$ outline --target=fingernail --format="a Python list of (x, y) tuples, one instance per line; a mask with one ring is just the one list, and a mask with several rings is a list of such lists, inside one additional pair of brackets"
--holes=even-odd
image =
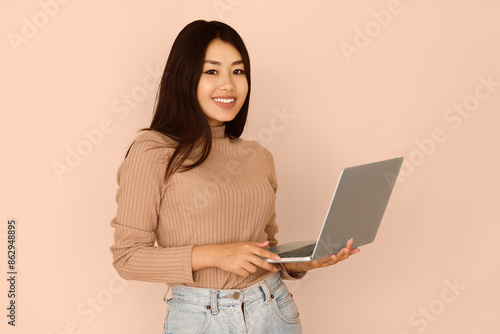
[(278, 261), (281, 260), (280, 256), (276, 255), (274, 258), (274, 260)]

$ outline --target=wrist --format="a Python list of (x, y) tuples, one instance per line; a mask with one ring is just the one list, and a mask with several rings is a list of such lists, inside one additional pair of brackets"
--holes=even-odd
[(192, 252), (192, 271), (196, 271), (207, 268), (211, 267), (215, 267), (215, 260), (213, 254), (214, 254), (213, 249), (215, 245), (198, 245), (193, 247)]
[(283, 263), (283, 265), (285, 268), (287, 272), (287, 273), (291, 274), (295, 272), (294, 263)]
[(307, 263), (299, 263), (293, 262), (291, 263), (283, 263), (284, 266), (288, 274), (296, 274), (303, 273), (309, 270), (305, 267), (307, 267)]

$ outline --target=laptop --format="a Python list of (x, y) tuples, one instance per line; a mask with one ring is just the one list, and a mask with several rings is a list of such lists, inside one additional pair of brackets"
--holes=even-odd
[(396, 158), (357, 166), (345, 168), (341, 173), (326, 216), (317, 241), (300, 241), (287, 243), (268, 248), (268, 250), (279, 255), (282, 259), (278, 261), (268, 259), (264, 259), (271, 263), (306, 262), (323, 258), (337, 253), (346, 246), (348, 240), (353, 237), (353, 248), (371, 243), (375, 238), (404, 159), (403, 157)]

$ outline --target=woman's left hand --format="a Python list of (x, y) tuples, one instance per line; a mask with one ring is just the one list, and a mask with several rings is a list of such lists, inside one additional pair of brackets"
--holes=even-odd
[(347, 243), (346, 247), (340, 250), (336, 255), (332, 255), (321, 259), (307, 262), (284, 263), (286, 268), (289, 273), (303, 272), (318, 268), (328, 267), (346, 259), (350, 256), (359, 252), (361, 250), (358, 248), (352, 248), (353, 242), (353, 237)]

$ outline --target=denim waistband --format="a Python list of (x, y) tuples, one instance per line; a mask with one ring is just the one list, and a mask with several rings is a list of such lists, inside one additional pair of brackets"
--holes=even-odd
[(208, 289), (193, 287), (180, 286), (178, 285), (172, 286), (172, 300), (188, 303), (206, 305), (207, 309), (211, 309), (212, 313), (218, 313), (218, 307), (234, 305), (239, 305), (261, 299), (265, 299), (265, 303), (269, 303), (274, 296), (272, 294), (282, 283), (280, 272), (276, 272), (264, 280), (243, 289)]

